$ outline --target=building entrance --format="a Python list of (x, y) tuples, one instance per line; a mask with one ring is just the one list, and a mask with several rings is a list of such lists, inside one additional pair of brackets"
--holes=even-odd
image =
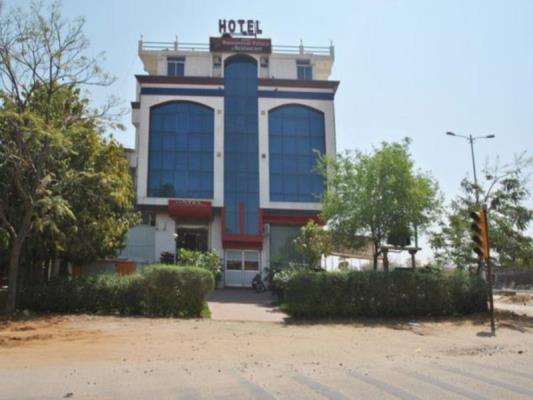
[(184, 249), (204, 252), (208, 250), (208, 230), (207, 226), (178, 226), (176, 230), (177, 237), (176, 240), (176, 253), (177, 255), (180, 249)]
[(235, 287), (251, 287), (253, 278), (260, 272), (259, 258), (259, 251), (239, 250), (227, 250), (225, 260), (225, 285)]

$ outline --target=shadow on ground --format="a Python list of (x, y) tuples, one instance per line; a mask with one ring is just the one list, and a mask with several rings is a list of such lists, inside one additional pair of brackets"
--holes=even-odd
[[(400, 330), (411, 331), (415, 334), (420, 334), (415, 330), (425, 324), (446, 323), (459, 327), (467, 324), (486, 328), (477, 335), (483, 337), (493, 337), (490, 331), (490, 318), (488, 313), (478, 313), (465, 316), (433, 317), (377, 318), (329, 318), (303, 319), (290, 317), (285, 320), (284, 325), (310, 326), (323, 325), (351, 325), (361, 327), (386, 327), (395, 330)], [(507, 329), (523, 333), (533, 333), (533, 318), (514, 314), (510, 312), (500, 311), (495, 312), (497, 329)]]

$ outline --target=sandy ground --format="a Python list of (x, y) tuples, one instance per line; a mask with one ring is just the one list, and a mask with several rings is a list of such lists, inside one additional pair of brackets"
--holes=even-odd
[(365, 320), (348, 323), (300, 323), (248, 322), (107, 317), (99, 316), (45, 316), (16, 321), (0, 321), (0, 399), (193, 399), (204, 398), (239, 399), (243, 398), (282, 399), (428, 399), (515, 399), (533, 398), (533, 319), (502, 314), (498, 318), (497, 337), (489, 336), (487, 321), (481, 317), (433, 321), (393, 321)]
[(495, 309), (500, 310), (509, 311), (514, 313), (518, 315), (525, 316), (533, 318), (533, 294), (526, 292), (516, 292), (516, 293), (504, 295), (494, 295)]

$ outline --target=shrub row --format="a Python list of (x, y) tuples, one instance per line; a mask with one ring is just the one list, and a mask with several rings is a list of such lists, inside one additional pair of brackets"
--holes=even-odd
[(72, 280), (62, 279), (55, 279), (43, 285), (28, 287), (23, 292), (21, 300), (23, 307), (35, 311), (65, 313), (98, 313), (107, 314), (116, 313), (134, 315), (194, 317), (200, 316), (208, 294), (214, 287), (213, 275), (209, 271), (200, 268), (164, 265), (155, 265), (145, 268), (143, 272), (121, 277), (116, 275), (100, 275), (95, 277), (77, 278)]
[(302, 271), (294, 273), (284, 284), (281, 299), (287, 312), (293, 317), (364, 317), (437, 316), (472, 313), (486, 311), (486, 284), (479, 276), (459, 271), (452, 274), (439, 273), (394, 271), (389, 273), (369, 271), (329, 272), (313, 272)]

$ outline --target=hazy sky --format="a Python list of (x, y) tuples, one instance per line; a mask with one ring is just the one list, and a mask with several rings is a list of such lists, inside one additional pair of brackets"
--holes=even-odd
[[(496, 139), (479, 141), (476, 145), (478, 168), (488, 159), (498, 156), (505, 161), (526, 150), (533, 151), (533, 1), (504, 0), (500, 1), (391, 1), (368, 0), (364, 1), (194, 1), (131, 0), (65, 1), (63, 12), (66, 18), (86, 17), (86, 31), (93, 52), (105, 51), (108, 58), (102, 66), (117, 77), (117, 82), (110, 88), (92, 90), (96, 101), (114, 93), (126, 102), (134, 100), (135, 88), (134, 75), (144, 72), (137, 54), (137, 45), (141, 34), (149, 41), (173, 41), (177, 34), (181, 41), (207, 43), (209, 35), (217, 35), (218, 19), (260, 19), (264, 37), (272, 38), (273, 44), (298, 45), (301, 38), (306, 45), (328, 46), (331, 39), (335, 47), (335, 61), (331, 78), (341, 82), (335, 100), (337, 144), (338, 150), (351, 149), (367, 150), (383, 141), (395, 141), (409, 135), (413, 140), (412, 153), (418, 167), (434, 175), (448, 199), (456, 193), (461, 178), (472, 173), (470, 150), (466, 141), (444, 135), (446, 131), (474, 135), (495, 134)], [(128, 130), (114, 135), (126, 146), (134, 146), (134, 131), (129, 115), (123, 119)], [(24, 0), (6, 0), (7, 6), (29, 4)]]

